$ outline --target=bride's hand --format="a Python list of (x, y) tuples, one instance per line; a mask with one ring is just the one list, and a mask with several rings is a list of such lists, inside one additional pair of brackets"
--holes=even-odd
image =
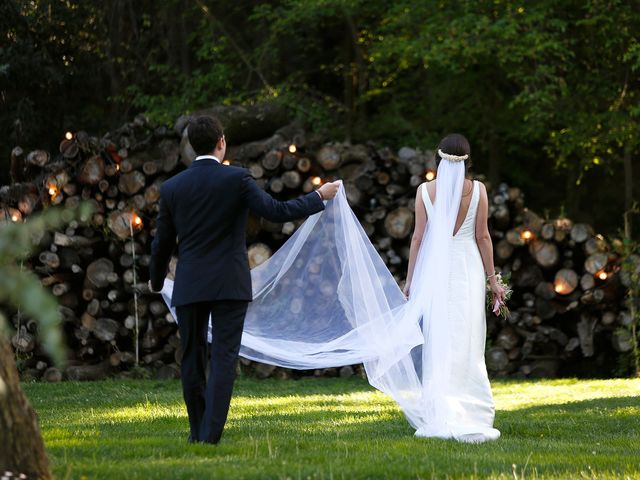
[(409, 299), (410, 289), (410, 284), (409, 282), (405, 282), (405, 284), (402, 290), (403, 294), (404, 294), (405, 298)]
[(492, 282), (491, 283), (491, 288), (494, 304), (497, 299), (500, 303), (504, 304), (506, 302), (505, 295), (505, 288), (500, 285), (495, 281), (494, 281)]

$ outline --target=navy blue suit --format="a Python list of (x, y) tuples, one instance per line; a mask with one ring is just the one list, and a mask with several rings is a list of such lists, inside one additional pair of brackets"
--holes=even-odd
[[(316, 192), (285, 202), (277, 201), (260, 189), (247, 170), (219, 164), (216, 160), (204, 158), (193, 162), (188, 169), (164, 182), (161, 187), (160, 202), (149, 268), (152, 287), (158, 292), (162, 287), (172, 253), (177, 245), (178, 259), (172, 302), (176, 308), (183, 352), (182, 369), (183, 391), (189, 417), (192, 439), (213, 443), (219, 442), (227, 415), (235, 374), (235, 368), (247, 306), (252, 297), (251, 279), (246, 248), (246, 227), (249, 210), (273, 222), (284, 222), (307, 216), (322, 210), (325, 205)], [(209, 380), (205, 381), (206, 349), (206, 332), (209, 315), (213, 317), (213, 339)]]

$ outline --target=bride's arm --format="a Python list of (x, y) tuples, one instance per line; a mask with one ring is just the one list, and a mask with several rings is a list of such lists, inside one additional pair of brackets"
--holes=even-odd
[(475, 234), (476, 240), (483, 263), (486, 274), (488, 276), (494, 297), (504, 301), (504, 289), (498, 285), (495, 274), (495, 270), (493, 254), (493, 246), (488, 227), (488, 198), (486, 188), (484, 184), (480, 183), (480, 196), (476, 220)]
[(413, 235), (411, 241), (407, 278), (402, 292), (408, 297), (410, 292), (410, 287), (415, 267), (415, 265), (418, 253), (424, 234), (427, 217), (426, 210), (422, 199), (421, 188), (427, 188), (420, 185), (417, 190), (415, 202), (415, 226)]

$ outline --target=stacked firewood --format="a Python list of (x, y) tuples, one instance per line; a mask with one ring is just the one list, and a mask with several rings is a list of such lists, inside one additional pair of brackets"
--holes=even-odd
[[(17, 311), (11, 317), (16, 330), (13, 344), (26, 376), (49, 380), (102, 378), (109, 375), (149, 374), (160, 378), (177, 378), (181, 355), (176, 325), (160, 297), (146, 290), (147, 269), (161, 182), (188, 166), (194, 156), (185, 134), (186, 117), (178, 120), (173, 128), (151, 128), (141, 115), (100, 139), (81, 132), (67, 132), (55, 156), (44, 150), (25, 152), (18, 146), (12, 151), (11, 172), (13, 183), (0, 189), (0, 204), (5, 222), (27, 221), (32, 212), (55, 205), (74, 206), (85, 200), (94, 204), (94, 216), (88, 225), (71, 224), (63, 231), (49, 232), (37, 240), (37, 254), (23, 267), (33, 269), (59, 301), (71, 357), (64, 372), (51, 365), (37, 341), (37, 324)], [(600, 373), (610, 373), (619, 354), (629, 350), (631, 343), (625, 326), (630, 320), (622, 307), (624, 289), (616, 258), (607, 242), (587, 225), (573, 223), (568, 219), (543, 219), (525, 208), (521, 190), (501, 185), (490, 190), (490, 219), (497, 264), (502, 273), (510, 274), (514, 289), (509, 320), (502, 320), (488, 314), (487, 366), (494, 375), (547, 376), (565, 374)], [(397, 152), (371, 144), (322, 143), (295, 125), (287, 125), (280, 114), (259, 106), (254, 108), (234, 107), (214, 111), (226, 124), (230, 145), (225, 163), (247, 167), (260, 186), (280, 200), (295, 197), (337, 177), (344, 180), (348, 199), (372, 242), (399, 283), (406, 273), (413, 222), (416, 186), (436, 175), (433, 154), (404, 147)], [(248, 255), (252, 266), (264, 262), (297, 228), (300, 222), (274, 223), (251, 216), (248, 229)], [(243, 360), (240, 367), (261, 376), (290, 377), (292, 372)], [(316, 375), (351, 375), (360, 368), (348, 367), (309, 372)]]
[(629, 279), (621, 275), (619, 259), (603, 236), (595, 234), (590, 225), (572, 222), (569, 218), (544, 219), (524, 208), (520, 192), (516, 189), (504, 187), (494, 192), (491, 210), (492, 234), (494, 239), (496, 264), (510, 276), (514, 292), (511, 302), (512, 315), (505, 321), (499, 321), (494, 317), (488, 316), (488, 337), (487, 366), (497, 375), (515, 374), (523, 376), (590, 375), (610, 375), (615, 372), (618, 357), (632, 350), (631, 334), (627, 328), (632, 320), (624, 308), (624, 298)]
[(35, 211), (56, 206), (72, 207), (84, 202), (91, 202), (94, 212), (90, 224), (82, 225), (73, 222), (63, 231), (48, 232), (34, 241), (37, 253), (24, 268), (30, 268), (40, 276), (42, 285), (58, 298), (70, 353), (69, 364), (63, 373), (51, 365), (37, 343), (37, 325), (18, 311), (11, 315), (16, 332), (12, 340), (18, 357), (23, 360), (26, 376), (55, 380), (65, 377), (71, 379), (100, 379), (114, 370), (134, 365), (154, 366), (161, 376), (176, 377), (179, 373), (176, 363), (178, 340), (175, 325), (161, 298), (144, 294), (142, 279), (146, 277), (153, 219), (156, 214), (160, 183), (179, 168), (179, 143), (174, 132), (165, 128), (151, 130), (142, 117), (99, 139), (82, 132), (68, 132), (59, 147), (59, 154), (54, 157), (42, 149), (25, 154), (20, 147), (13, 148), (11, 162), (12, 185), (0, 189), (0, 203), (5, 221), (28, 221), (28, 216)]

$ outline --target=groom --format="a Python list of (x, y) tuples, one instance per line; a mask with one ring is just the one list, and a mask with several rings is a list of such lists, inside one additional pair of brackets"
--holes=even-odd
[[(235, 376), (235, 370), (248, 303), (252, 300), (252, 288), (247, 254), (245, 232), (249, 210), (273, 222), (287, 222), (324, 210), (323, 200), (332, 199), (337, 193), (338, 183), (327, 183), (318, 190), (296, 199), (284, 202), (275, 200), (258, 186), (246, 169), (220, 164), (226, 152), (226, 143), (222, 127), (218, 120), (209, 116), (200, 116), (191, 120), (188, 126), (188, 139), (197, 156), (190, 167), (162, 184), (155, 236), (151, 246), (150, 289), (161, 291), (173, 250), (178, 246), (178, 258), (172, 302), (176, 310), (183, 353), (181, 368), (182, 387), (190, 424), (190, 442), (219, 443), (226, 422)], [(210, 314), (213, 319), (213, 338), (208, 382), (205, 378), (207, 326)]]

